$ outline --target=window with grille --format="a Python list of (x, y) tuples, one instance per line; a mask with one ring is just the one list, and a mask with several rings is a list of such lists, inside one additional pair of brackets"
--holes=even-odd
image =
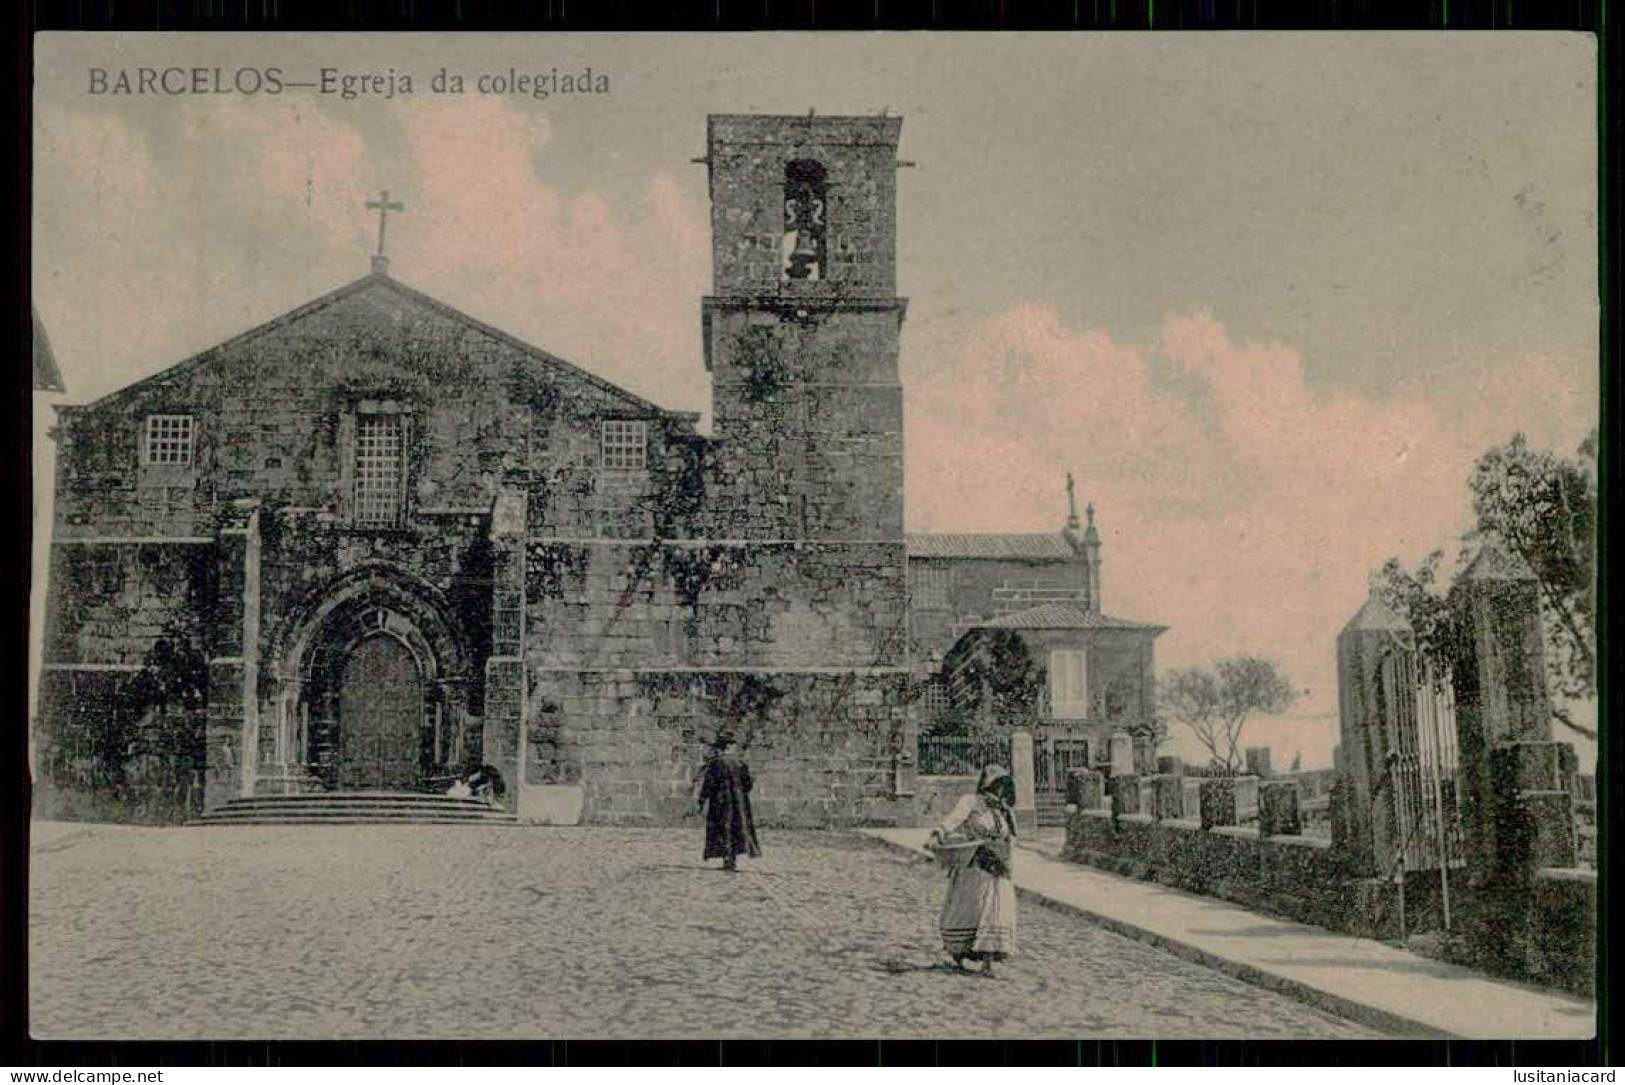
[(643, 470), (646, 465), (647, 433), (645, 421), (631, 420), (605, 420), (603, 424), (601, 439), (601, 467), (611, 470)]
[(916, 564), (910, 569), (913, 592), (913, 600), (916, 608), (944, 610), (950, 608), (950, 595), (952, 580), (952, 568), (945, 566)]
[(1049, 680), (1052, 719), (1088, 719), (1089, 711), (1086, 652), (1081, 650), (1053, 649), (1049, 656)]
[(188, 415), (149, 415), (146, 419), (144, 458), (145, 464), (155, 466), (190, 466), (193, 458), (193, 418)]
[(355, 471), (354, 475), (355, 520), (359, 525), (394, 526), (399, 523), (402, 507), (403, 443), (403, 418), (397, 414), (362, 414), (357, 417)]
[(949, 705), (947, 689), (940, 679), (930, 679), (923, 684), (920, 697), (920, 703), (924, 720), (930, 722), (938, 720), (947, 712)]

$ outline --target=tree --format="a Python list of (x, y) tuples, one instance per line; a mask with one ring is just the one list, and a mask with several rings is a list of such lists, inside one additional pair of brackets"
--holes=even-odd
[(1245, 723), (1255, 714), (1279, 714), (1295, 703), (1297, 692), (1273, 661), (1255, 656), (1241, 656), (1219, 660), (1212, 668), (1198, 667), (1174, 669), (1159, 689), (1162, 705), (1174, 720), (1189, 727), (1217, 765), (1234, 774), (1244, 764), (1240, 744)]
[[(1524, 559), (1538, 579), (1550, 691), (1563, 701), (1594, 698), (1596, 677), (1594, 634), (1595, 594), (1596, 431), (1580, 445), (1577, 458), (1567, 459), (1530, 447), (1521, 433), (1504, 445), (1491, 448), (1479, 460), (1468, 482), (1476, 523), (1463, 537), (1463, 560), (1490, 536)], [(1373, 585), (1381, 599), (1411, 623), (1420, 655), (1431, 662), (1439, 679), (1449, 674), (1456, 647), (1455, 618), (1439, 575), (1444, 553), (1435, 549), (1412, 572), (1391, 557), (1376, 574)], [(1553, 718), (1577, 733), (1595, 740), (1595, 732), (1575, 723), (1562, 703), (1552, 707)]]
[(1436, 549), (1426, 556), (1414, 571), (1408, 570), (1396, 558), (1389, 558), (1373, 578), (1372, 585), (1380, 600), (1408, 622), (1414, 632), (1417, 649), (1424, 659), (1433, 664), (1435, 681), (1441, 681), (1450, 674), (1450, 666), (1455, 654), (1457, 631), (1454, 613), (1448, 602), (1446, 588), (1439, 580), (1439, 571), (1443, 563), (1443, 552)]
[(1036, 722), (1043, 675), (1020, 636), (1009, 630), (992, 630), (976, 643), (974, 656), (961, 665), (953, 654), (944, 664), (944, 672), (958, 671), (956, 684), (967, 691), (935, 733), (971, 733), (981, 730), (988, 724), (1001, 731), (1017, 726), (1029, 726)]
[[(1530, 448), (1523, 434), (1516, 434), (1506, 445), (1492, 448), (1480, 458), (1468, 483), (1477, 525), (1464, 539), (1469, 545), (1490, 534), (1525, 560), (1535, 575), (1540, 593), (1550, 690), (1562, 700), (1588, 700), (1596, 695), (1596, 668), (1594, 635), (1595, 601), (1596, 460), (1597, 436), (1595, 429), (1583, 441), (1572, 459)], [(1570, 728), (1595, 738), (1592, 733), (1575, 725), (1564, 707), (1554, 705), (1554, 716)]]

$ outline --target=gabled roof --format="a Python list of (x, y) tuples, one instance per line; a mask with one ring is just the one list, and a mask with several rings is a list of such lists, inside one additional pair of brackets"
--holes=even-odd
[(1496, 539), (1487, 539), (1461, 575), (1461, 581), (1485, 581), (1490, 580), (1513, 581), (1533, 581), (1537, 579), (1529, 564), (1520, 556), (1506, 549)]
[(958, 533), (924, 533), (910, 532), (905, 537), (908, 558), (1012, 560), (1036, 560), (1053, 561), (1073, 559), (1078, 555), (1063, 533), (1011, 534)]
[(1384, 602), (1376, 592), (1372, 590), (1367, 600), (1343, 627), (1340, 635), (1356, 632), (1369, 631), (1382, 631), (1409, 634), (1413, 632), (1411, 625)]
[(690, 419), (698, 417), (690, 412), (669, 411), (576, 365), (531, 345), (403, 283), (386, 274), (376, 272), (362, 277), (150, 376), (109, 394), (80, 409), (89, 409), (129, 395), (153, 382), (199, 367), (222, 351), (286, 326), (369, 289), (388, 290), (416, 305), (474, 329), (520, 351), (541, 369), (563, 373), (591, 384), (627, 402), (630, 406), (671, 417)]
[(1079, 603), (1062, 601), (1046, 603), (1020, 611), (976, 623), (971, 629), (1058, 630), (1086, 630), (1103, 629), (1148, 632), (1156, 635), (1167, 630), (1166, 626), (1117, 618), (1091, 611)]
[(32, 314), (32, 345), (33, 389), (41, 391), (64, 392), (65, 388), (60, 372), (49, 343), (45, 328), (35, 309)]

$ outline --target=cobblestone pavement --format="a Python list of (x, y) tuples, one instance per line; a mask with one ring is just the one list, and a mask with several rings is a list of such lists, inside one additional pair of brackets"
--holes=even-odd
[(1062, 914), (1023, 902), (1018, 956), (992, 981), (944, 968), (933, 924), (945, 884), (934, 867), (842, 833), (763, 833), (766, 855), (731, 876), (699, 862), (700, 836), (695, 831), (491, 826), (313, 826), (160, 829), (36, 824), (31, 884), (31, 1028), (41, 1038), (258, 1038), (1135, 1037), (1359, 1037), (1369, 1030)]

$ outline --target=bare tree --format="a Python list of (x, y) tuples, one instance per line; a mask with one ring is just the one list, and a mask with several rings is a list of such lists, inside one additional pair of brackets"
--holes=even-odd
[(1273, 661), (1253, 656), (1239, 656), (1218, 661), (1212, 668), (1196, 667), (1176, 669), (1161, 685), (1159, 694), (1162, 706), (1174, 720), (1189, 727), (1214, 761), (1232, 773), (1242, 768), (1241, 736), (1246, 723), (1253, 715), (1282, 713), (1296, 701), (1297, 692)]

